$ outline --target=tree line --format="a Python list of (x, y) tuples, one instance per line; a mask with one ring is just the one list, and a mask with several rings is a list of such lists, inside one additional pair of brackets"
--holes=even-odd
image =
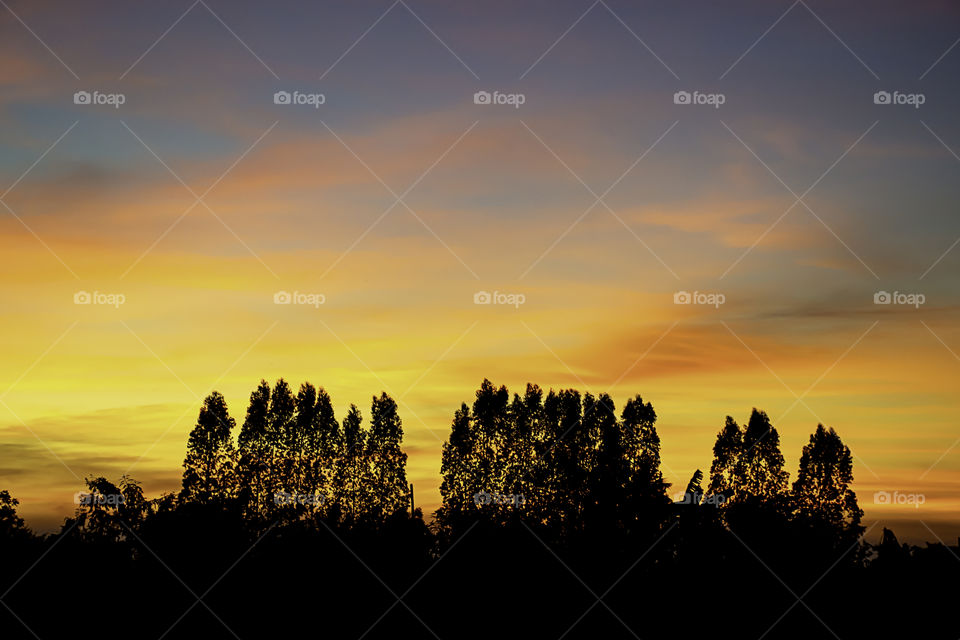
[(329, 394), (304, 382), (295, 396), (287, 382), (281, 378), (272, 387), (264, 380), (251, 395), (246, 416), (234, 443), (235, 420), (230, 416), (223, 396), (215, 392), (206, 398), (188, 442), (179, 502), (229, 504), (240, 509), (247, 520), (263, 522), (292, 510), (295, 514), (327, 517), (345, 522), (380, 521), (404, 507), (410, 497), (406, 476), (406, 456), (401, 447), (403, 431), (396, 402), (385, 393), (371, 400), (369, 427), (364, 427), (360, 410), (352, 404), (341, 422), (337, 421)]
[[(17, 499), (0, 490), (0, 547), (8, 558), (0, 577), (31, 617), (28, 622), (60, 635), (62, 621), (45, 617), (30, 593), (69, 599), (68, 578), (74, 557), (95, 558), (96, 573), (83, 572), (104, 594), (122, 584), (166, 603), (172, 575), (198, 593), (216, 588), (224, 620), (193, 607), (183, 619), (130, 609), (116, 630), (161, 633), (172, 622), (176, 634), (222, 633), (225, 620), (241, 621), (257, 635), (302, 630), (302, 620), (245, 615), (250, 608), (289, 610), (323, 603), (338, 615), (323, 620), (335, 638), (404, 629), (415, 636), (435, 637), (425, 618), (403, 614), (404, 593), (415, 588), (432, 623), (447, 630), (441, 637), (485, 637), (499, 629), (495, 621), (462, 625), (475, 601), (521, 601), (541, 613), (516, 623), (521, 636), (560, 635), (572, 621), (577, 633), (684, 632), (726, 637), (713, 617), (684, 616), (704, 588), (718, 599), (734, 593), (751, 607), (723, 607), (730, 636), (775, 629), (768, 637), (820, 637), (826, 625), (851, 628), (838, 597), (850, 599), (854, 583), (866, 599), (927, 567), (931, 553), (903, 545), (886, 529), (878, 546), (860, 540), (865, 531), (853, 486), (852, 453), (833, 429), (818, 425), (801, 451), (792, 483), (776, 429), (764, 412), (754, 408), (743, 426), (728, 416), (717, 434), (708, 474), (697, 468), (683, 490), (672, 489), (663, 477), (656, 410), (638, 394), (618, 409), (610, 396), (527, 385), (522, 396), (484, 379), (471, 402), (456, 409), (441, 456), (441, 505), (426, 522), (407, 479), (402, 424), (396, 402), (385, 393), (372, 397), (368, 422), (353, 404), (339, 420), (327, 391), (304, 382), (296, 393), (282, 377), (272, 385), (263, 380), (251, 394), (239, 428), (220, 392), (205, 397), (187, 443), (180, 489), (149, 500), (135, 479), (90, 477), (58, 534), (34, 536), (17, 513)], [(821, 609), (815, 617), (795, 608), (797, 592), (776, 586), (782, 582), (817, 586)], [(615, 602), (617, 615), (566, 617), (584, 595), (573, 576), (589, 589), (586, 605)], [(379, 618), (377, 597), (358, 597), (387, 587), (388, 616)], [(778, 612), (788, 608), (788, 623), (776, 630)], [(52, 558), (31, 569), (36, 556)], [(940, 597), (919, 589), (913, 596)]]
[[(478, 521), (503, 524), (518, 519), (551, 531), (555, 539), (572, 539), (586, 532), (626, 535), (661, 528), (689, 508), (714, 508), (716, 525), (748, 517), (781, 518), (852, 542), (864, 531), (853, 483), (851, 452), (834, 430), (819, 425), (802, 451), (796, 480), (790, 486), (778, 434), (765, 412), (754, 409), (744, 427), (728, 416), (715, 442), (707, 489), (702, 488), (703, 473), (697, 469), (683, 493), (671, 495), (661, 470), (661, 448), (654, 407), (638, 395), (628, 400), (619, 414), (611, 397), (571, 389), (545, 392), (531, 383), (521, 397), (484, 379), (471, 406), (464, 404), (455, 412), (448, 441), (443, 444), (441, 463), (441, 506), (434, 515), (435, 531), (449, 535)], [(187, 442), (181, 490), (150, 503), (135, 480), (124, 476), (116, 485), (102, 477), (87, 479), (88, 498), (76, 509), (81, 532), (91, 529), (98, 536), (111, 516), (137, 523), (152, 511), (195, 505), (232, 509), (253, 529), (278, 521), (321, 519), (345, 526), (376, 525), (392, 517), (423, 517), (412, 511), (412, 486), (406, 480), (406, 455), (402, 449), (403, 429), (396, 402), (385, 393), (372, 398), (368, 427), (354, 404), (338, 422), (329, 394), (305, 382), (296, 394), (282, 377), (271, 387), (265, 380), (253, 391), (239, 431), (223, 396), (215, 391), (205, 399)]]
[[(684, 508), (714, 507), (717, 524), (757, 517), (780, 518), (844, 540), (854, 541), (864, 529), (852, 482), (852, 454), (835, 431), (819, 424), (801, 453), (796, 481), (790, 487), (778, 432), (764, 412), (754, 409), (743, 428), (729, 415), (717, 437), (707, 490), (702, 489), (703, 473), (696, 469), (684, 492), (671, 498), (661, 470), (660, 444), (654, 407), (638, 395), (628, 400), (618, 415), (612, 397), (569, 390), (544, 392), (537, 385), (528, 385), (523, 397), (484, 380), (471, 407), (463, 404), (454, 417), (449, 439), (442, 448), (442, 505), (435, 517), (441, 528), (467, 525), (479, 518), (498, 520), (520, 519), (554, 530), (561, 539), (590, 530), (607, 535), (613, 532), (625, 535), (663, 527)], [(474, 498), (482, 494), (524, 496), (522, 501), (501, 501), (491, 504)]]

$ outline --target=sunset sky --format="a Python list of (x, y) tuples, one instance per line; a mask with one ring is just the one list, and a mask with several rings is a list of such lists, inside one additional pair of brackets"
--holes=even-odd
[[(835, 428), (855, 455), (855, 485), (867, 522), (893, 527), (903, 540), (957, 540), (960, 523), (960, 328), (957, 324), (960, 221), (960, 90), (960, 9), (952, 2), (629, 2), (610, 0), (451, 3), (428, 0), (313, 3), (192, 0), (145, 3), (0, 1), (0, 345), (0, 486), (21, 500), (21, 513), (37, 531), (53, 530), (71, 513), (84, 476), (133, 474), (151, 497), (178, 488), (186, 439), (206, 393), (222, 391), (238, 424), (260, 378), (325, 386), (341, 418), (353, 402), (369, 417), (370, 397), (384, 390), (399, 401), (417, 503), (429, 512), (439, 504), (440, 450), (454, 412), (486, 378), (520, 393), (526, 383), (611, 394), (619, 406), (638, 392), (657, 409), (665, 478), (681, 490), (696, 468), (709, 471), (712, 444), (727, 415), (746, 422), (752, 407), (764, 409), (778, 429), (793, 481), (801, 448), (819, 422)], [(723, 294), (720, 306), (674, 304), (679, 291)], [(874, 504), (879, 491), (923, 495), (922, 506)], [(274, 304), (279, 291), (324, 295), (323, 305)], [(74, 104), (77, 91), (122, 94), (124, 104)], [(273, 103), (277, 91), (324, 95), (323, 105)], [(873, 303), (879, 291), (923, 295), (922, 305)], [(474, 104), (478, 91), (523, 95), (523, 104)], [(480, 291), (522, 295), (523, 305), (473, 303)], [(74, 304), (82, 292), (123, 295), (123, 304)], [(723, 105), (674, 103), (681, 92), (723, 96)], [(922, 104), (875, 104), (879, 92), (923, 98)]]

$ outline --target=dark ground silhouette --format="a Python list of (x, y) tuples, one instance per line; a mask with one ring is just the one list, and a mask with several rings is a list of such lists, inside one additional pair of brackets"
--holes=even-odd
[(89, 478), (61, 532), (40, 538), (26, 528), (9, 493), (0, 491), (0, 638), (281, 638), (296, 635), (326, 638), (847, 638), (890, 637), (957, 638), (960, 628), (952, 607), (960, 562), (953, 549), (936, 543), (922, 548), (900, 545), (889, 529), (865, 531), (854, 491), (851, 453), (834, 430), (818, 426), (801, 453), (798, 471), (791, 485), (775, 427), (756, 409), (742, 427), (729, 416), (718, 435), (708, 478), (697, 469), (684, 491), (671, 491), (661, 474), (655, 410), (637, 395), (618, 413), (611, 398), (566, 390), (546, 393), (530, 384), (521, 397), (484, 381), (473, 404), (457, 410), (442, 456), (442, 507), (426, 523), (405, 475), (402, 426), (395, 403), (386, 393), (372, 399), (368, 426), (355, 406), (338, 422), (328, 394), (305, 383), (295, 395), (283, 379), (255, 389), (239, 432), (220, 393), (206, 398), (187, 446), (181, 492), (147, 500), (135, 479)]

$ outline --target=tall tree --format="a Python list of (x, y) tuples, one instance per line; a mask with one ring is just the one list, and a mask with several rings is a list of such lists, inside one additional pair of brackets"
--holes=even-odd
[(858, 506), (856, 494), (850, 487), (853, 480), (853, 462), (851, 452), (832, 428), (826, 429), (820, 424), (802, 451), (797, 478), (793, 485), (792, 495), (796, 517), (803, 522), (828, 528), (845, 537), (851, 535), (856, 539), (864, 529), (860, 524), (864, 512)]
[(270, 386), (265, 380), (261, 380), (258, 386), (251, 394), (245, 420), (238, 437), (238, 447), (244, 451), (255, 451), (266, 450), (268, 446), (267, 430), (271, 391)]
[(613, 401), (606, 393), (595, 399), (589, 392), (583, 398), (583, 423), (590, 442), (583, 453), (590, 457), (587, 500), (584, 515), (584, 526), (608, 528), (616, 525), (623, 515), (627, 503), (635, 460), (631, 460), (626, 441), (627, 430), (618, 422)]
[(266, 438), (274, 451), (282, 455), (286, 455), (298, 444), (299, 436), (294, 418), (296, 411), (296, 401), (289, 384), (281, 377), (275, 384), (270, 395), (270, 403), (267, 417)]
[(291, 447), (298, 446), (301, 436), (297, 431), (295, 419), (296, 409), (296, 400), (290, 386), (283, 378), (279, 378), (272, 389), (267, 419), (267, 437), (270, 447), (270, 454), (267, 461), (269, 472), (266, 478), (265, 511), (272, 514), (278, 506), (275, 498), (283, 492), (293, 493), (297, 491), (295, 473), (299, 453)]
[(788, 474), (784, 469), (784, 458), (781, 452), (779, 434), (770, 422), (769, 418), (765, 412), (754, 409), (743, 435), (743, 452), (742, 456), (743, 476), (743, 489), (747, 494), (765, 499), (774, 499), (782, 495), (787, 487)]
[(544, 459), (536, 453), (545, 446), (543, 411), (543, 392), (539, 386), (528, 383), (523, 398), (515, 394), (512, 402), (508, 409), (508, 424), (509, 432), (506, 439), (504, 456), (506, 465), (503, 482), (503, 490), (507, 495), (518, 496), (513, 502), (520, 502), (512, 507), (513, 511), (525, 514), (535, 520), (547, 503), (544, 480), (547, 475)]
[(371, 494), (370, 514), (375, 521), (381, 522), (398, 511), (408, 507), (408, 487), (406, 477), (406, 467), (407, 455), (401, 449), (403, 434), (402, 423), (398, 413), (396, 402), (385, 393), (379, 397), (373, 396), (371, 408), (371, 423), (366, 450), (373, 478), (370, 488)]
[[(307, 457), (305, 479), (305, 489), (310, 493), (323, 499), (324, 504), (334, 496), (332, 488), (337, 462), (344, 454), (344, 436), (335, 414), (330, 397), (322, 387), (316, 391), (316, 399), (313, 411), (313, 417), (303, 450)], [(323, 505), (317, 504), (315, 508), (319, 509)]]
[(626, 516), (625, 525), (634, 521), (647, 528), (659, 526), (668, 513), (667, 509), (669, 502), (667, 495), (669, 484), (664, 481), (660, 468), (661, 462), (661, 442), (656, 427), (657, 415), (650, 402), (644, 403), (641, 396), (637, 395), (626, 403), (621, 416), (623, 438), (622, 451), (627, 464), (627, 483), (625, 489)]
[(733, 419), (728, 416), (724, 427), (718, 435), (714, 448), (714, 458), (711, 469), (710, 493), (724, 496), (734, 502), (772, 503), (780, 500), (786, 491), (788, 475), (784, 468), (784, 458), (781, 452), (779, 435), (765, 412), (753, 409), (748, 424), (742, 430)]
[(342, 455), (345, 444), (343, 432), (336, 418), (331, 399), (324, 389), (320, 388), (317, 393), (314, 428), (312, 434), (315, 439), (309, 442), (309, 450), (327, 461), (331, 461)]
[(367, 495), (372, 478), (367, 461), (366, 441), (367, 432), (363, 429), (361, 412), (355, 405), (351, 405), (349, 410), (342, 422), (342, 447), (339, 454), (335, 457), (331, 491), (333, 502), (342, 518), (349, 523), (355, 522), (360, 519), (368, 502)]
[(457, 527), (475, 507), (473, 496), (481, 490), (477, 478), (476, 468), (472, 463), (474, 444), (474, 434), (471, 427), (472, 419), (470, 408), (463, 402), (453, 418), (449, 439), (442, 445), (441, 464), (442, 480), (440, 490), (443, 504), (437, 512), (437, 520), (444, 526)]
[(283, 463), (286, 480), (283, 490), (292, 494), (302, 494), (316, 492), (314, 469), (317, 464), (318, 453), (316, 444), (318, 439), (317, 429), (318, 425), (317, 414), (317, 389), (311, 384), (306, 382), (301, 385), (294, 402), (294, 416), (286, 422), (282, 448), (285, 453)]
[(269, 420), (271, 393), (270, 385), (262, 379), (258, 386), (251, 394), (246, 416), (238, 437), (238, 495), (240, 503), (248, 517), (264, 513), (269, 507), (269, 500), (267, 484), (273, 452), (272, 440), (269, 436)]
[(316, 451), (317, 436), (316, 432), (317, 422), (316, 416), (317, 410), (317, 390), (312, 384), (306, 382), (301, 385), (294, 402), (294, 414), (292, 419), (287, 422), (284, 440), (284, 448), (291, 452), (301, 455), (313, 455)]
[(218, 392), (214, 391), (205, 399), (198, 416), (197, 422), (189, 437), (182, 480), (181, 500), (202, 503), (227, 500), (233, 493), (233, 454), (232, 431), (235, 426), (235, 421), (229, 414), (225, 398)]
[(533, 486), (532, 476), (535, 459), (532, 447), (541, 423), (541, 390), (529, 384), (525, 398), (514, 396), (512, 404), (506, 386), (497, 387), (485, 378), (476, 394), (472, 410), (465, 404), (455, 413), (449, 440), (444, 444), (441, 464), (443, 505), (436, 516), (442, 525), (450, 527), (479, 518), (490, 521), (501, 521), (529, 508), (527, 490)]
[(544, 444), (542, 452), (547, 468), (545, 480), (546, 489), (550, 497), (551, 505), (545, 514), (547, 522), (558, 530), (569, 530), (580, 528), (582, 512), (588, 490), (587, 486), (592, 457), (588, 429), (584, 426), (580, 392), (572, 388), (558, 392), (550, 391), (544, 401), (543, 409), (544, 421)]
[(743, 434), (738, 424), (731, 416), (727, 416), (724, 427), (718, 435), (713, 448), (714, 457), (710, 471), (710, 479), (708, 490), (710, 494), (731, 497), (740, 489), (740, 482), (742, 475), (741, 465), (742, 467), (741, 455), (743, 451)]
[(472, 427), (474, 432), (472, 440), (473, 448), (471, 453), (472, 463), (479, 477), (483, 478), (487, 485), (477, 489), (491, 493), (503, 493), (507, 462), (507, 446), (511, 430), (508, 414), (509, 393), (504, 385), (498, 388), (485, 378), (476, 394), (472, 415)]

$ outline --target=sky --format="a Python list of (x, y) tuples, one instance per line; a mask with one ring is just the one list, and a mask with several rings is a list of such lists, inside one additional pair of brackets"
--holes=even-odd
[(666, 480), (682, 488), (696, 469), (709, 470), (713, 441), (728, 415), (744, 423), (753, 407), (767, 411), (779, 432), (792, 481), (802, 448), (819, 422), (836, 429), (855, 456), (855, 488), (873, 542), (887, 525), (905, 540), (955, 540), (960, 533), (960, 337), (958, 305), (960, 158), (959, 9), (950, 2), (628, 2), (613, 0), (448, 3), (429, 0), (311, 3), (192, 0), (143, 3), (2, 1), (0, 15), (0, 484), (21, 501), (21, 513), (36, 531), (54, 530), (71, 513), (84, 476), (132, 474), (150, 496), (178, 489), (185, 443), (205, 394), (218, 389), (239, 422), (259, 379), (311, 382), (328, 390), (341, 417), (353, 402), (368, 416), (371, 396), (384, 390), (398, 400), (417, 503), (430, 512), (439, 505), (440, 449), (460, 402), (470, 402), (484, 377), (521, 393), (526, 383), (610, 394), (619, 406), (638, 393), (656, 408)]

